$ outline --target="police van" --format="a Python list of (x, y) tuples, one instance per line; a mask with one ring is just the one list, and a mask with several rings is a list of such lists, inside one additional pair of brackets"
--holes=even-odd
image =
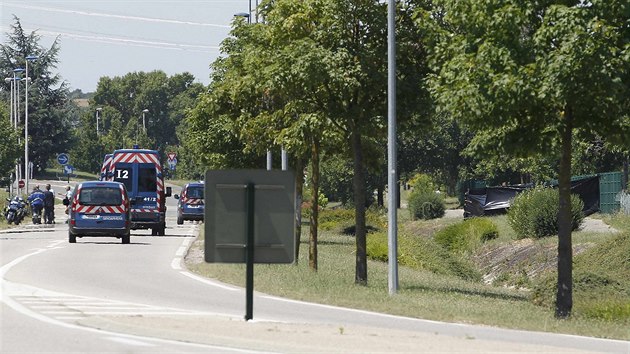
[(69, 207), (69, 243), (76, 243), (77, 237), (92, 236), (110, 236), (121, 238), (124, 245), (130, 243), (130, 204), (125, 186), (119, 182), (99, 181), (81, 182), (75, 187)]
[(131, 207), (131, 229), (152, 229), (152, 235), (164, 235), (166, 226), (165, 215), (166, 211), (165, 198), (171, 196), (171, 187), (165, 187), (159, 155), (158, 151), (133, 148), (135, 149), (121, 149), (113, 152), (106, 179), (124, 184), (128, 193)]
[(100, 172), (100, 176), (99, 180), (103, 181), (108, 180), (109, 180), (108, 175), (113, 155), (114, 154), (106, 154), (103, 161)]
[(203, 182), (193, 182), (185, 185), (182, 189), (180, 195), (175, 194), (173, 198), (178, 199), (177, 212), (177, 224), (181, 225), (186, 220), (195, 220), (204, 221), (204, 186)]

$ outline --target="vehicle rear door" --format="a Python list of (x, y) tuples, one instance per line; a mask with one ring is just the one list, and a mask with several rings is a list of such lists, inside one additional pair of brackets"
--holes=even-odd
[(111, 186), (85, 186), (80, 189), (76, 203), (73, 207), (73, 211), (75, 223), (75, 227), (83, 229), (117, 229), (126, 228), (127, 212), (125, 196), (121, 186)]

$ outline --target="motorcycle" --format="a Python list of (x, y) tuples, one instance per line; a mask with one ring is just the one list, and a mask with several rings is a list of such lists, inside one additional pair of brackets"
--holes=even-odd
[(26, 217), (27, 213), (26, 207), (26, 203), (22, 197), (16, 196), (11, 199), (7, 198), (6, 199), (9, 203), (5, 208), (4, 215), (6, 219), (8, 224), (13, 223), (17, 226)]
[(41, 224), (41, 219), (42, 215), (43, 205), (31, 205), (32, 213), (32, 220), (33, 224)]

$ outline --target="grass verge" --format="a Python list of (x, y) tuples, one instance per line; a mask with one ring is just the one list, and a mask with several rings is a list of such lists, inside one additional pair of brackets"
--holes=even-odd
[[(368, 260), (368, 286), (354, 284), (354, 265), (355, 245), (354, 238), (331, 230), (321, 232), (319, 236), (318, 257), (318, 271), (312, 271), (308, 266), (308, 229), (304, 227), (299, 261), (292, 265), (255, 265), (255, 291), (301, 300), (424, 319), (460, 323), (470, 323), (516, 329), (563, 333), (605, 338), (630, 340), (630, 323), (626, 317), (618, 317), (620, 311), (622, 316), (626, 297), (617, 298), (617, 302), (610, 317), (594, 317), (578, 310), (570, 320), (556, 320), (549, 306), (540, 306), (531, 301), (531, 289), (522, 287), (504, 286), (503, 282), (496, 285), (455, 275), (436, 273), (423, 267), (399, 266), (400, 289), (396, 295), (389, 295), (387, 279), (388, 269), (387, 262)], [(244, 287), (245, 279), (245, 266), (238, 264), (208, 264), (203, 262), (203, 229), (186, 259), (186, 266), (197, 274)], [(432, 234), (455, 221), (443, 219), (437, 220), (406, 222), (399, 228), (420, 237), (431, 238)], [(508, 230), (503, 216), (496, 221), (499, 231), (499, 237), (487, 243), (495, 246), (516, 241), (512, 231)], [(576, 234), (576, 242), (592, 242), (593, 236)], [(611, 236), (594, 238), (601, 241), (610, 240)], [(546, 240), (536, 242), (552, 242)]]

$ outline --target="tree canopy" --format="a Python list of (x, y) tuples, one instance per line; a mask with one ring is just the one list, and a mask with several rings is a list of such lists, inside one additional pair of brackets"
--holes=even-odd
[(572, 308), (570, 189), (572, 138), (574, 134), (588, 137), (605, 136), (612, 140), (626, 141), (628, 137), (628, 116), (630, 60), (630, 14), (627, 4), (597, 0), (588, 2), (567, 0), (534, 2), (487, 0), (477, 1), (437, 0), (432, 11), (420, 17), (435, 19), (427, 25), (435, 33), (432, 62), (435, 74), (430, 77), (431, 89), (439, 111), (452, 116), (476, 133), (471, 145), (477, 153), (507, 154), (515, 157), (552, 152), (559, 161), (559, 179), (560, 189), (558, 287), (556, 313), (559, 318), (569, 316)]
[[(41, 38), (36, 31), (27, 34), (23, 29), (19, 19), (15, 17), (15, 21), (11, 26), (11, 32), (7, 34), (7, 41), (0, 45), (0, 71), (13, 74), (14, 69), (26, 68), (26, 57), (35, 56), (35, 60), (29, 62), (28, 109), (29, 161), (33, 162), (36, 173), (46, 168), (50, 160), (55, 157), (58, 153), (67, 152), (71, 142), (70, 130), (73, 106), (67, 99), (68, 91), (66, 83), (61, 81), (60, 76), (52, 72), (58, 62), (59, 43), (56, 39), (49, 49), (45, 49), (39, 43)], [(10, 83), (2, 81), (0, 85), (4, 99), (9, 102)], [(21, 105), (25, 103), (26, 85), (20, 82), (20, 99)], [(25, 108), (21, 107), (20, 114), (21, 129), (23, 129)], [(22, 78), (26, 73), (21, 73)]]

